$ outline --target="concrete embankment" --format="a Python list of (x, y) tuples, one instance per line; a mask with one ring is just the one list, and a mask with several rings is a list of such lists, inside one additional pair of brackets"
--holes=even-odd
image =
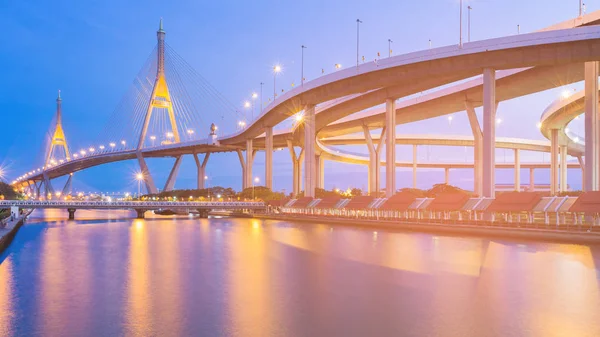
[(416, 232), (454, 236), (470, 236), (484, 238), (509, 239), (523, 241), (537, 241), (559, 243), (588, 244), (600, 244), (600, 233), (596, 232), (587, 232), (586, 228), (580, 231), (570, 230), (555, 230), (547, 228), (524, 228), (514, 227), (510, 228), (493, 226), (479, 225), (451, 224), (421, 223), (409, 223), (397, 221), (342, 218), (316, 217), (312, 216), (264, 215), (257, 215), (253, 217), (260, 219), (278, 220), (298, 222), (307, 222), (313, 224), (327, 224), (358, 227), (376, 229), (381, 229)]
[(0, 255), (8, 248), (14, 237), (20, 228), (23, 224), (25, 219), (31, 212), (31, 210), (28, 210), (22, 215), (15, 219), (11, 221), (10, 220), (6, 221), (4, 227), (0, 228)]

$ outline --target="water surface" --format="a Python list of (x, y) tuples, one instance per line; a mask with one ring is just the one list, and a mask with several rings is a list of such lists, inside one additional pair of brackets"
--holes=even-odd
[(600, 247), (463, 238), (324, 225), (248, 219), (211, 219), (158, 217), (144, 220), (131, 219), (131, 213), (76, 211), (77, 221), (66, 221), (66, 211), (36, 211), (1, 258), (0, 271), (0, 336), (368, 336), (600, 336)]

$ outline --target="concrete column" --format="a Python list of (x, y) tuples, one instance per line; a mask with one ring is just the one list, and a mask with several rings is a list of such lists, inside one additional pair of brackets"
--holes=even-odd
[(559, 157), (558, 134), (558, 129), (551, 129), (551, 143), (550, 168), (551, 166), (550, 173), (550, 194), (553, 196), (557, 194), (558, 190), (559, 170), (558, 171)]
[(169, 191), (173, 190), (174, 186), (178, 173), (179, 168), (182, 160), (182, 156), (177, 156), (176, 159), (171, 171), (166, 182), (163, 190), (165, 191)]
[(447, 167), (445, 168), (444, 169), (445, 176), (444, 183), (447, 185), (449, 185), (450, 172), (450, 168), (448, 167)]
[(144, 158), (143, 157), (141, 151), (138, 151), (136, 154), (140, 168), (144, 177), (144, 182), (146, 186), (147, 192), (150, 194), (156, 194), (159, 192), (158, 191), (149, 170)]
[(242, 189), (244, 189), (248, 187), (247, 183), (246, 166), (245, 160), (241, 150), (237, 149), (239, 150), (236, 150), (241, 165), (242, 171)]
[(72, 208), (68, 208), (67, 210), (68, 212), (68, 218), (69, 220), (73, 220), (75, 219), (75, 215), (76, 209)]
[(266, 127), (265, 130), (265, 186), (272, 190), (273, 188), (273, 127)]
[(194, 156), (197, 168), (197, 189), (204, 189), (205, 187), (206, 166), (211, 153), (206, 153), (202, 162), (201, 164), (197, 153), (195, 153)]
[(315, 187), (319, 188), (324, 189), (324, 156), (322, 155), (317, 155), (316, 164), (317, 162), (317, 167), (316, 171), (317, 175), (317, 186)]
[(600, 188), (600, 132), (599, 128), (600, 126), (598, 114), (598, 77), (599, 73), (598, 68), (600, 63), (597, 61), (585, 63), (585, 154), (585, 191), (598, 191)]
[(485, 68), (483, 74), (483, 163), (482, 168), (483, 184), (482, 189), (483, 197), (495, 197), (495, 138), (496, 116), (496, 85), (495, 80), (496, 74), (494, 69)]
[(396, 135), (396, 115), (395, 100), (390, 98), (386, 100), (386, 121), (385, 125), (387, 130), (386, 145), (386, 195), (388, 198), (394, 195), (396, 191), (395, 170), (396, 155), (395, 151)]
[(534, 170), (536, 170), (532, 167), (530, 168), (529, 181), (529, 192), (531, 192), (535, 191), (535, 179)]
[(567, 181), (568, 183), (567, 174), (568, 170), (567, 163), (567, 146), (565, 145), (561, 145), (560, 148), (560, 192), (566, 192), (567, 190)]
[(378, 165), (376, 152), (370, 132), (369, 128), (365, 125), (363, 125), (363, 131), (368, 150), (369, 154), (368, 177), (368, 189), (369, 195), (374, 195), (376, 190), (377, 180), (377, 173)]
[(522, 191), (521, 190), (521, 175), (520, 154), (520, 150), (518, 149), (514, 149), (514, 155), (515, 159), (514, 166), (514, 190), (518, 192)]
[(253, 154), (253, 140), (251, 139), (247, 139), (246, 142), (246, 154), (245, 175), (246, 187), (251, 187), (253, 183), (252, 180), (252, 176)]
[(290, 154), (292, 160), (293, 174), (293, 186), (292, 193), (294, 197), (300, 193), (301, 187), (301, 182), (302, 162), (304, 155), (304, 150), (303, 148), (298, 156), (297, 156), (291, 140), (287, 140), (287, 144)]
[(585, 165), (584, 160), (582, 156), (578, 156), (577, 158), (581, 169), (582, 181), (581, 190), (584, 191), (585, 191), (585, 170)]
[(413, 163), (412, 172), (413, 188), (417, 189), (417, 145), (415, 144), (413, 144), (413, 160), (412, 165)]
[(483, 193), (482, 189), (483, 185), (482, 183), (483, 175), (482, 177), (483, 153), (483, 136), (479, 122), (476, 115), (475, 109), (472, 103), (468, 101), (465, 102), (466, 111), (468, 116), (474, 139), (474, 145), (473, 149), (474, 153), (474, 193), (481, 197)]
[(304, 142), (304, 148), (305, 154), (304, 158), (305, 162), (305, 196), (310, 197), (315, 197), (315, 188), (317, 184), (316, 169), (316, 143), (315, 120), (315, 105), (306, 105), (304, 112), (304, 129), (305, 133)]

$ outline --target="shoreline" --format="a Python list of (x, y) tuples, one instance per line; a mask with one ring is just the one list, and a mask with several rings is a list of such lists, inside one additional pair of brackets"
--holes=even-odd
[(314, 224), (319, 223), (352, 227), (393, 230), (408, 232), (413, 232), (454, 236), (486, 238), (499, 238), (516, 240), (554, 243), (587, 244), (600, 245), (600, 233), (594, 232), (555, 230), (543, 228), (538, 229), (530, 228), (514, 228), (480, 225), (425, 223), (412, 223), (384, 220), (376, 220), (306, 216), (299, 217), (295, 216), (269, 215), (255, 214), (253, 218), (268, 220), (279, 220), (301, 222), (308, 222)]
[(25, 218), (31, 214), (33, 210), (25, 210), (23, 215), (16, 219), (11, 222), (10, 221), (2, 228), (0, 228), (0, 255), (4, 253), (7, 248), (9, 247), (12, 242), (18, 231), (22, 226), (24, 224)]

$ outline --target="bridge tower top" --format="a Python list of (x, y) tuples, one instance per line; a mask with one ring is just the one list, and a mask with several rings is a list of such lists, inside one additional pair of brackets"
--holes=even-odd
[(157, 78), (161, 75), (165, 76), (164, 75), (164, 42), (166, 33), (163, 28), (163, 24), (162, 17), (160, 20), (159, 29), (157, 32), (158, 47), (158, 51)]
[(163, 28), (163, 23), (161, 18), (158, 31), (157, 32), (157, 72), (144, 121), (137, 146), (137, 150), (140, 151), (144, 146), (150, 122), (154, 108), (167, 109), (168, 116), (171, 127), (171, 131), (173, 142), (178, 143), (180, 142), (180, 136), (174, 111), (173, 105), (166, 78), (164, 64), (165, 66), (165, 42), (164, 42), (166, 33)]
[(56, 101), (56, 119), (54, 129), (51, 133), (52, 137), (50, 141), (50, 147), (48, 150), (44, 163), (44, 167), (48, 167), (49, 164), (56, 165), (56, 158), (57, 154), (56, 151), (57, 147), (61, 147), (64, 152), (65, 159), (70, 159), (70, 154), (66, 137), (62, 125), (62, 102), (61, 93), (58, 89), (58, 95)]

